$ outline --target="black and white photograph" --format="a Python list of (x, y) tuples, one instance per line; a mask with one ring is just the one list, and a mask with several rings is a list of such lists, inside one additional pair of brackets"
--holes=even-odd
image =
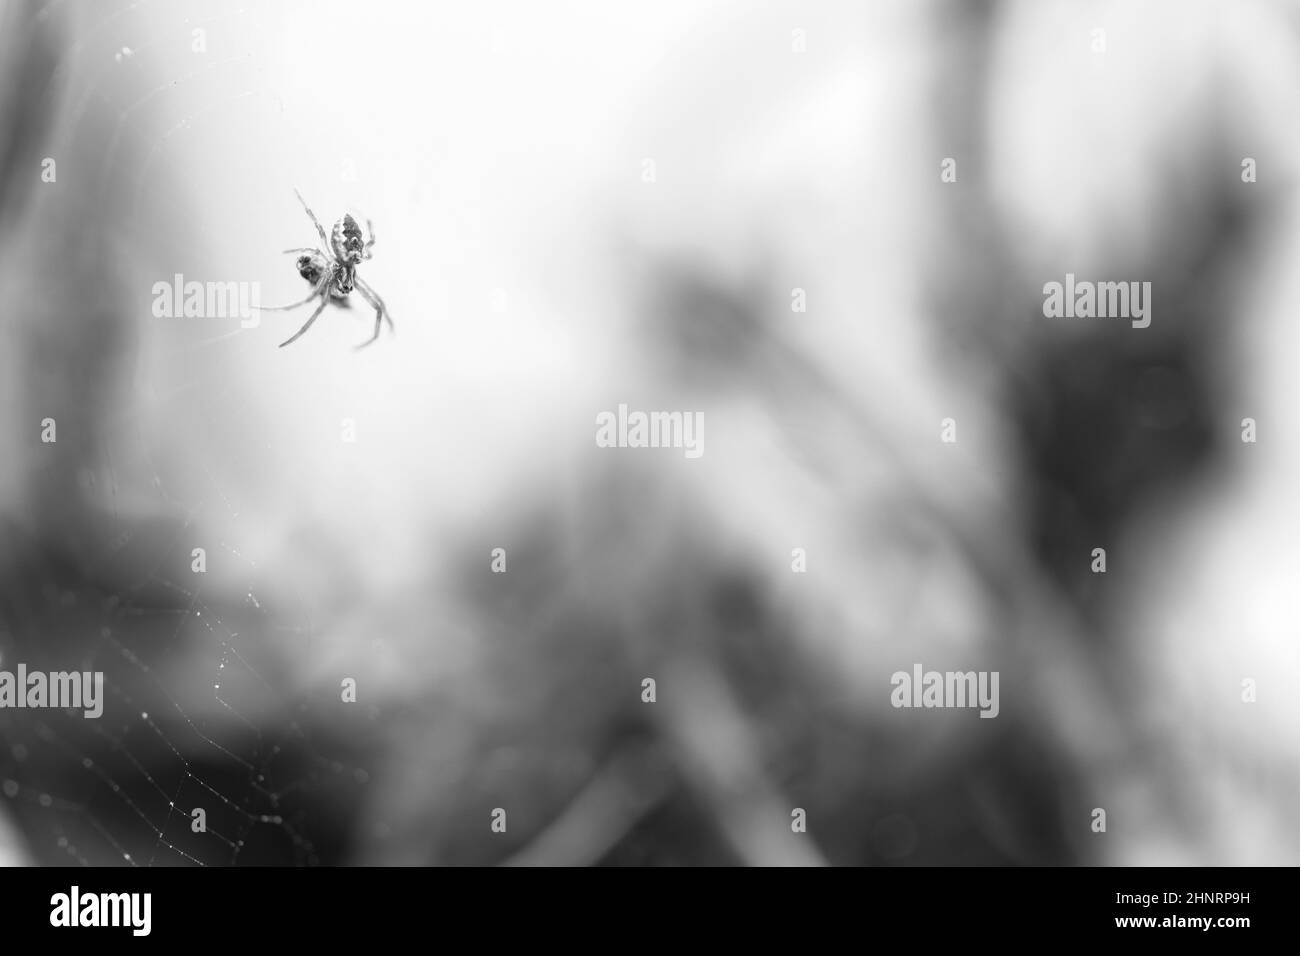
[(1105, 892), (1060, 902), (1110, 939), (1252, 941), (1259, 873), (1300, 864), (1300, 1), (1294, 0), (436, 0), (0, 0), (0, 860), (16, 884), (41, 879), (36, 908), (0, 903), (5, 927), (102, 929), (104, 940), (162, 935), (167, 887), (188, 894), (205, 870), (276, 874), (258, 893), (295, 894), (317, 870), (415, 888), (449, 868), (676, 869), (635, 886), (695, 886), (686, 870), (834, 867), (865, 888), (894, 879), (1044, 882), (1088, 870)]

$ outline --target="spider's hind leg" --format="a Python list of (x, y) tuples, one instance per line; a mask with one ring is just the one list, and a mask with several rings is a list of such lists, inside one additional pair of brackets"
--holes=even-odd
[(331, 248), (330, 244), (330, 240), (318, 219), (303, 198), (299, 191), (295, 187), (294, 192), (304, 209), (311, 219), (318, 232), (323, 248)]
[(369, 237), (363, 248), (363, 258), (367, 260), (371, 259), (373, 254), (371, 250), (377, 240), (374, 232), (373, 225), (370, 219), (366, 219), (367, 233)]

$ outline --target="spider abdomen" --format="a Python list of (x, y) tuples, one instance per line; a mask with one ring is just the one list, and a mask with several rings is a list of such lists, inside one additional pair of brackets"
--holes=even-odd
[(375, 243), (373, 228), (367, 219), (369, 239), (365, 240), (360, 227), (352, 215), (346, 214), (336, 222), (329, 236), (299, 192), (294, 193), (316, 229), (323, 248), (304, 248), (284, 250), (291, 253), (300, 253), (295, 264), (300, 276), (312, 286), (312, 294), (305, 300), (292, 306), (276, 307), (286, 309), (294, 308), (316, 299), (321, 300), (310, 318), (293, 336), (281, 343), (281, 347), (291, 344), (303, 335), (315, 322), (327, 305), (333, 303), (342, 308), (349, 308), (348, 296), (355, 290), (375, 311), (374, 335), (358, 349), (377, 340), (384, 320), (392, 327), (393, 321), (379, 295), (355, 274), (360, 262), (371, 257), (370, 249)]
[(342, 257), (353, 263), (359, 263), (363, 257), (364, 241), (362, 232), (356, 220), (348, 213), (334, 225), (332, 240), (336, 249), (342, 253)]

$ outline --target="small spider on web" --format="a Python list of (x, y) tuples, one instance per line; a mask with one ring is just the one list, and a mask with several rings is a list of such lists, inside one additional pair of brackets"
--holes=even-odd
[(322, 248), (300, 248), (284, 250), (285, 253), (302, 253), (295, 263), (299, 273), (313, 288), (312, 294), (300, 302), (285, 306), (260, 308), (267, 311), (287, 311), (307, 304), (319, 297), (322, 301), (304, 325), (291, 337), (279, 346), (284, 347), (295, 341), (309, 329), (332, 299), (346, 306), (348, 295), (356, 289), (376, 311), (374, 335), (356, 348), (360, 349), (373, 343), (379, 336), (383, 321), (387, 321), (391, 330), (395, 327), (381, 297), (356, 274), (357, 265), (372, 257), (371, 248), (376, 242), (372, 223), (367, 219), (368, 241), (363, 242), (362, 232), (356, 220), (349, 213), (336, 222), (329, 236), (296, 188), (295, 193), (319, 234)]

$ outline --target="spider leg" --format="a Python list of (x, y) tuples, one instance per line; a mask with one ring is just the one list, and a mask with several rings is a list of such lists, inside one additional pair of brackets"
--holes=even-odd
[(371, 249), (376, 242), (376, 238), (371, 220), (367, 219), (366, 222), (369, 238), (363, 248), (363, 258), (367, 260), (372, 258), (372, 254)]
[(376, 312), (374, 333), (370, 339), (355, 348), (360, 349), (373, 343), (379, 336), (382, 326), (382, 321), (387, 313), (381, 301), (358, 279), (357, 284), (357, 289), (371, 306), (375, 308)]
[(324, 248), (331, 248), (330, 239), (315, 215), (296, 188), (295, 187), (294, 192), (304, 209), (311, 219), (317, 230)]
[(279, 347), (284, 347), (295, 341), (307, 331), (323, 311), (330, 300), (330, 296), (324, 295), (320, 304), (307, 321), (291, 338), (281, 343)]
[(258, 306), (259, 311), (285, 311), (297, 308), (310, 302), (318, 296), (321, 295), (328, 283), (324, 281), (312, 290), (314, 291), (305, 299), (295, 304), (274, 307)]
[(283, 254), (294, 253), (320, 253), (320, 250), (313, 248), (298, 248), (294, 249), (289, 249), (283, 250)]
[(395, 333), (395, 327), (390, 313), (382, 299), (376, 291), (366, 283), (358, 276), (355, 279), (356, 285), (362, 289), (363, 294), (371, 304), (378, 308), (382, 313), (384, 318), (388, 323), (390, 330)]
[(364, 217), (354, 209), (352, 211), (357, 219), (365, 218), (366, 230), (369, 237), (362, 250), (362, 256), (363, 260), (368, 260), (372, 258), (372, 254), (371, 249), (376, 241), (372, 220), (367, 217)]

